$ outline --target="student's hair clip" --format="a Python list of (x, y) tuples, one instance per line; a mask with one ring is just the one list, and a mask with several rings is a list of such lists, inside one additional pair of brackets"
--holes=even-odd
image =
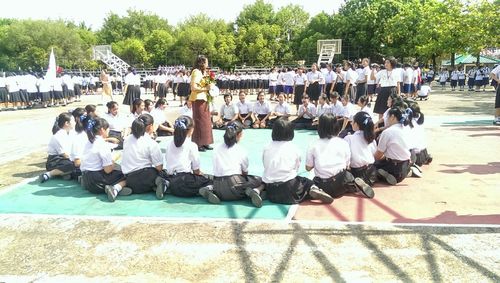
[(87, 130), (92, 130), (94, 128), (95, 124), (95, 120), (91, 119), (90, 119), (87, 124)]
[(228, 130), (229, 129), (236, 130), (236, 125), (233, 123), (231, 123), (226, 126)]
[(86, 114), (82, 114), (79, 118), (82, 123), (87, 117), (87, 115)]
[(176, 128), (179, 128), (184, 130), (188, 129), (187, 128), (185, 121), (182, 119), (177, 119), (174, 124), (175, 129)]

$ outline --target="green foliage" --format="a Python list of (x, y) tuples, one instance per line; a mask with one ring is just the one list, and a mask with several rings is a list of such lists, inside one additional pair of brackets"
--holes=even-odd
[(112, 44), (112, 49), (115, 54), (130, 64), (137, 66), (144, 66), (144, 62), (148, 62), (148, 54), (146, 50), (142, 41), (138, 39), (134, 38), (129, 38), (124, 40)]
[(160, 65), (165, 64), (166, 56), (167, 53), (175, 43), (175, 39), (168, 31), (164, 30), (153, 30), (149, 36), (145, 38), (144, 46), (146, 51), (149, 55), (149, 65), (156, 66)]
[(273, 24), (275, 15), (272, 4), (266, 3), (262, 0), (256, 0), (253, 4), (249, 5), (245, 5), (243, 9), (237, 18), (236, 23), (239, 27), (245, 27), (249, 26), (253, 24)]

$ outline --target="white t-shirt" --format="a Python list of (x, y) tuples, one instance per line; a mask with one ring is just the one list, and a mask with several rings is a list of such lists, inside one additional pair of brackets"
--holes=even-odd
[(290, 141), (273, 141), (265, 147), (263, 151), (263, 160), (264, 170), (262, 178), (263, 182), (266, 183), (285, 182), (295, 178), (299, 169), (301, 161), (301, 155), (297, 146)]
[(242, 172), (248, 172), (248, 164), (249, 166), (248, 156), (244, 148), (237, 144), (236, 144), (229, 148), (225, 143), (218, 145), (214, 150), (214, 153), (212, 158), (213, 164), (213, 175), (217, 177), (236, 175), (242, 174)]
[(72, 147), (71, 149), (70, 160), (73, 161), (77, 159), (80, 159), (83, 153), (84, 148), (88, 141), (88, 137), (85, 131), (80, 132), (82, 133), (76, 133), (75, 131), (75, 135), (73, 137)]
[(380, 87), (395, 87), (400, 81), (400, 76), (396, 70), (393, 70), (389, 72), (386, 70), (380, 70), (376, 75), (376, 80), (380, 85)]
[(385, 129), (382, 133), (380, 137), (378, 146), (378, 150), (384, 153), (385, 157), (395, 160), (401, 161), (410, 160), (410, 149), (408, 145), (406, 137), (406, 133), (404, 133), (403, 126), (399, 122)]
[(194, 170), (200, 169), (200, 162), (199, 157), (198, 146), (187, 137), (184, 143), (181, 147), (176, 147), (173, 140), (169, 143), (166, 149), (165, 157), (166, 165), (165, 170), (166, 168), (167, 173), (171, 175), (177, 173), (190, 173)]
[(73, 135), (69, 134), (66, 130), (62, 129), (60, 129), (53, 135), (52, 136), (48, 144), (48, 155), (56, 155), (65, 154), (70, 155), (73, 141)]
[(93, 144), (89, 140), (85, 145), (81, 159), (81, 163), (80, 168), (82, 172), (87, 171), (100, 171), (105, 167), (113, 164), (113, 161), (110, 147), (107, 144), (101, 136), (97, 136)]
[(155, 167), (163, 164), (163, 160), (160, 148), (158, 144), (150, 137), (146, 134), (138, 139), (131, 134), (124, 139), (122, 158), (121, 166), (123, 174), (127, 174), (141, 169), (151, 167)]
[(348, 143), (344, 140), (338, 137), (334, 137), (330, 139), (325, 138), (314, 141), (308, 148), (306, 158), (306, 165), (310, 167), (314, 167), (315, 176), (324, 179), (332, 177), (336, 175), (348, 167), (350, 162), (351, 154)]
[(359, 168), (374, 163), (375, 161), (374, 155), (377, 149), (377, 146), (375, 140), (368, 144), (364, 137), (364, 132), (359, 130), (354, 133), (355, 134), (345, 136), (344, 138), (349, 145), (351, 151), (350, 168)]

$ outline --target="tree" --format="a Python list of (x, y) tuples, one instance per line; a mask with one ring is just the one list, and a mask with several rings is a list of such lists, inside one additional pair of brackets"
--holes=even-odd
[(247, 27), (253, 24), (273, 24), (274, 20), (274, 16), (275, 16), (272, 4), (266, 3), (262, 0), (256, 0), (253, 4), (249, 5), (245, 5), (243, 9), (237, 18), (236, 23), (238, 27)]
[(112, 44), (112, 48), (114, 53), (116, 54), (122, 59), (130, 64), (138, 66), (140, 65), (144, 67), (145, 63), (146, 65), (149, 57), (147, 52), (142, 41), (138, 39), (134, 38), (129, 38)]
[(238, 55), (240, 59), (240, 63), (245, 63), (251, 65), (258, 65), (271, 66), (275, 64), (278, 53), (281, 49), (280, 41), (280, 27), (276, 25), (260, 24), (254, 23), (247, 27), (240, 28), (238, 34), (237, 45)]
[(465, 20), (464, 24), (468, 29), (467, 33), (468, 37), (467, 51), (478, 56), (478, 64), (479, 62), (479, 55), (481, 51), (488, 47), (496, 47), (500, 46), (500, 35), (498, 32), (498, 28), (500, 24), (500, 2), (499, 0), (492, 2), (482, 0), (472, 4), (468, 7), (469, 12)]
[(333, 20), (331, 16), (323, 12), (311, 18), (310, 22), (307, 25), (300, 33), (297, 37), (293, 39), (292, 46), (292, 50), (294, 50), (296, 59), (306, 60), (309, 63), (315, 62), (317, 58), (317, 40), (324, 39), (331, 39), (336, 37), (333, 34), (335, 31), (333, 24)]
[(149, 36), (145, 40), (144, 45), (145, 49), (149, 55), (149, 60), (148, 65), (155, 66), (162, 65), (166, 63), (166, 57), (167, 53), (175, 43), (175, 39), (168, 31), (164, 30), (153, 30)]
[(179, 35), (176, 44), (176, 50), (180, 57), (181, 63), (190, 65), (194, 62), (194, 58), (199, 55), (202, 54), (210, 57), (215, 51), (215, 47), (216, 35), (212, 32), (204, 32), (201, 28), (197, 27), (186, 27)]

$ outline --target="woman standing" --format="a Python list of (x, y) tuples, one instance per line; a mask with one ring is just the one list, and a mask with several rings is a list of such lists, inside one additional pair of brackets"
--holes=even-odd
[(212, 125), (208, 101), (208, 92), (210, 89), (210, 85), (203, 86), (201, 82), (206, 74), (207, 76), (208, 60), (205, 56), (200, 56), (196, 59), (191, 76), (191, 93), (189, 98), (193, 103), (192, 110), (193, 108), (194, 131), (192, 137), (192, 141), (198, 145), (199, 151), (212, 150), (213, 148), (209, 145), (213, 143)]
[(377, 98), (374, 109), (374, 113), (379, 114), (379, 119), (381, 119), (383, 114), (387, 109), (387, 101), (389, 96), (395, 93), (399, 96), (400, 94), (400, 79), (398, 74), (394, 70), (396, 65), (396, 61), (393, 57), (392, 59), (386, 59), (384, 63), (386, 69), (379, 72), (374, 76), (372, 72), (372, 79), (376, 79), (377, 83), (380, 88), (380, 93)]

